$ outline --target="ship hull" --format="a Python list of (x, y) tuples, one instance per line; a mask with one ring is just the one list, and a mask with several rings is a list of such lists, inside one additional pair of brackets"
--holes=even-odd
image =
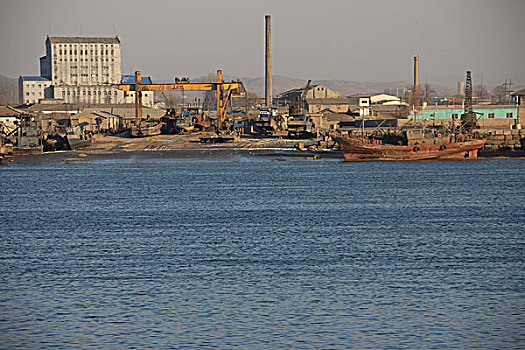
[(26, 155), (36, 155), (43, 154), (43, 147), (41, 144), (40, 146), (28, 147), (14, 147), (13, 150), (13, 155), (17, 156)]
[(1, 157), (13, 154), (13, 146), (11, 145), (0, 145), (0, 157)]
[(71, 150), (75, 150), (84, 148), (89, 147), (92, 143), (92, 139), (88, 138), (89, 139), (79, 139), (81, 138), (68, 137), (67, 140), (68, 145)]
[(157, 123), (159, 124), (148, 126), (142, 125), (138, 127), (132, 126), (131, 129), (131, 136), (134, 137), (143, 137), (159, 135), (161, 133), (162, 123)]
[(338, 138), (337, 141), (346, 161), (374, 161), (378, 160), (395, 161), (439, 160), (448, 159), (455, 159), (476, 158), (478, 154), (478, 150), (485, 144), (485, 140), (474, 140), (459, 142), (453, 142), (441, 144), (429, 145), (399, 146), (395, 145), (366, 143), (361, 140), (353, 139)]

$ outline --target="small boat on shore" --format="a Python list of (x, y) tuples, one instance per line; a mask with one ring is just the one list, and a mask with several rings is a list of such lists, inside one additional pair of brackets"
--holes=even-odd
[(399, 132), (391, 134), (384, 134), (366, 137), (352, 136), (336, 136), (335, 139), (346, 161), (400, 160), (405, 161), (455, 159), (474, 158), (478, 156), (478, 150), (485, 145), (485, 140), (469, 138), (467, 135), (460, 133), (453, 133), (445, 135), (435, 131), (426, 132), (424, 129), (414, 129), (410, 130), (402, 130)]
[(222, 134), (220, 133), (215, 136), (206, 136), (200, 137), (201, 144), (202, 143), (221, 143), (234, 142), (235, 140), (235, 136), (231, 134)]
[(22, 115), (17, 121), (18, 124), (17, 131), (16, 143), (13, 148), (13, 155), (34, 155), (43, 153), (43, 131), (33, 116)]
[(131, 137), (144, 137), (158, 135), (162, 132), (161, 131), (163, 123), (159, 122), (147, 121), (141, 121), (138, 126), (132, 125), (130, 131)]
[(79, 126), (75, 126), (66, 128), (66, 133), (65, 137), (68, 145), (71, 150), (75, 150), (87, 147), (92, 144), (92, 140), (91, 136), (87, 135)]

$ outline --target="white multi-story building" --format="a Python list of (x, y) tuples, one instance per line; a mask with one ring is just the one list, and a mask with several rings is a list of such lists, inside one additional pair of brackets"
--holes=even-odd
[(38, 103), (39, 99), (53, 98), (53, 89), (51, 86), (51, 81), (45, 77), (37, 76), (20, 76), (19, 81), (19, 99), (21, 103)]
[[(63, 99), (66, 103), (79, 104), (99, 104), (130, 103), (134, 102), (134, 93), (125, 93), (117, 89), (114, 85), (121, 83), (123, 78), (121, 70), (121, 43), (119, 37), (47, 37), (45, 44), (46, 48), (46, 55), (40, 58), (40, 77), (21, 76), (19, 80), (20, 103), (35, 103), (41, 98), (48, 98)], [(153, 106), (153, 92), (143, 92), (142, 99), (144, 105)]]

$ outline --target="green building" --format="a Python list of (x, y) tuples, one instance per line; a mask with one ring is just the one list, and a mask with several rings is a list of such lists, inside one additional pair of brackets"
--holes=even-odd
[[(478, 115), (478, 119), (518, 119), (518, 105), (476, 105), (472, 108)], [(462, 114), (464, 113), (464, 109), (459, 106), (426, 106), (422, 111), (415, 115), (416, 119), (460, 119)], [(414, 114), (409, 117), (414, 119)]]

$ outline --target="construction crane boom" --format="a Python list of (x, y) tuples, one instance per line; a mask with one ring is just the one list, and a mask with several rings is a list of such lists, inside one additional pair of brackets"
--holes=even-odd
[[(193, 83), (171, 84), (162, 84), (154, 84), (140, 85), (139, 91), (206, 91), (217, 90), (218, 83)], [(242, 82), (232, 82), (230, 83), (223, 83), (219, 85), (223, 85), (222, 86), (221, 90), (238, 89), (242, 86)], [(126, 91), (135, 91), (135, 84), (120, 84), (116, 86), (119, 90)]]
[(117, 84), (117, 89), (124, 91), (135, 91), (135, 109), (136, 125), (139, 125), (142, 118), (142, 112), (141, 91), (217, 91), (217, 129), (221, 131), (226, 114), (226, 110), (232, 96), (239, 96), (246, 92), (241, 81), (233, 82), (223, 82), (222, 70), (217, 70), (217, 81), (210, 83), (190, 83), (188, 79), (176, 80), (175, 84), (141, 84), (141, 71), (135, 71), (135, 84)]

